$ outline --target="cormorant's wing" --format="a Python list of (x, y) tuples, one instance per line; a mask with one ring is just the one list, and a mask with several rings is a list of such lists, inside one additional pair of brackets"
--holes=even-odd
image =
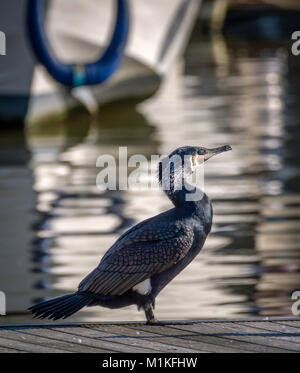
[(139, 283), (152, 276), (167, 269), (184, 257), (192, 245), (194, 237), (194, 233), (192, 228), (179, 222), (175, 223), (163, 222), (159, 224), (146, 224), (152, 219), (150, 219), (125, 233), (108, 251), (104, 256), (98, 266), (85, 278), (79, 283), (78, 291), (89, 291), (97, 294), (108, 295), (121, 295)]

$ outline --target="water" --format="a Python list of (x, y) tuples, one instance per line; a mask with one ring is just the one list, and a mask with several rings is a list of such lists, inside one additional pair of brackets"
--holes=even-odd
[[(128, 146), (128, 156), (135, 154), (166, 154), (181, 145), (200, 145), (209, 147), (230, 144), (234, 150), (208, 161), (205, 170), (205, 191), (213, 201), (214, 213), (214, 225), (204, 249), (191, 265), (163, 290), (157, 300), (156, 316), (160, 319), (212, 318), (280, 315), (291, 316), (292, 292), (300, 289), (300, 151), (299, 58), (291, 57), (288, 49), (278, 45), (263, 46), (225, 43), (223, 39), (215, 39), (213, 46), (193, 39), (189, 47), (183, 64), (174, 71), (158, 95), (140, 104), (125, 102), (101, 108), (99, 118), (91, 123), (86, 113), (76, 112), (63, 119), (29, 127), (25, 135), (13, 133), (1, 137), (0, 197), (1, 241), (0, 288), (7, 296), (8, 315), (0, 318), (0, 323), (21, 323), (35, 321), (24, 311), (32, 302), (73, 291), (81, 279), (98, 264), (100, 258), (121, 233), (130, 226), (170, 207), (170, 203), (160, 190), (136, 191), (107, 191), (98, 189), (94, 183), (100, 170), (96, 166), (96, 159), (103, 154), (118, 155), (119, 146)], [(119, 310), (110, 310), (103, 308), (86, 309), (72, 317), (69, 321), (92, 321), (143, 320), (145, 316), (132, 307)], [(142, 178), (147, 181), (151, 180), (144, 163)]]

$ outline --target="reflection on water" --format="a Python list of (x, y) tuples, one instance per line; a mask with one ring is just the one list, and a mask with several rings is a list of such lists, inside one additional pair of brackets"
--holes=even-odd
[[(1, 234), (2, 238), (0, 288), (6, 292), (10, 315), (1, 318), (0, 322), (33, 322), (31, 316), (24, 313), (24, 309), (34, 301), (73, 291), (82, 277), (95, 267), (103, 254), (123, 231), (133, 224), (170, 207), (170, 203), (161, 191), (109, 191), (98, 189), (95, 184), (97, 173), (96, 160), (100, 154), (111, 154), (118, 157), (118, 146), (128, 146), (128, 156), (135, 154), (166, 154), (180, 145), (200, 145), (212, 147), (227, 143), (232, 145), (233, 151), (212, 159), (205, 166), (205, 191), (213, 201), (215, 215), (213, 229), (204, 249), (194, 262), (163, 291), (157, 300), (157, 318), (164, 319), (238, 317), (254, 315), (291, 315), (291, 293), (300, 288), (300, 193), (299, 144), (300, 136), (298, 94), (299, 87), (297, 75), (300, 66), (299, 59), (291, 58), (285, 49), (276, 47), (265, 49), (254, 47), (227, 46), (218, 40), (211, 50), (205, 43), (192, 42), (188, 50), (185, 71), (175, 70), (157, 96), (137, 106), (126, 103), (112, 105), (102, 109), (97, 122), (89, 126), (88, 117), (73, 116), (70, 120), (63, 120), (28, 129), (26, 137), (31, 156), (29, 163), (22, 162), (12, 165), (10, 161), (1, 166)], [(120, 310), (110, 310), (102, 308), (86, 309), (69, 320), (103, 321), (114, 320), (143, 320), (144, 316), (133, 307)], [(8, 145), (7, 153), (16, 154), (14, 150)], [(150, 179), (145, 170), (144, 179)]]

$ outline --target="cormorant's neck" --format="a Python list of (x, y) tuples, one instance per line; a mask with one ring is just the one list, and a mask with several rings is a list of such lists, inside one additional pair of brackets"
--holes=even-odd
[(161, 185), (163, 190), (175, 207), (179, 207), (185, 204), (197, 204), (197, 202), (201, 201), (204, 195), (204, 192), (194, 186), (191, 185), (187, 182), (181, 169), (177, 171), (173, 169), (165, 171), (162, 168), (161, 163), (159, 166), (159, 181)]
[(198, 205), (198, 204), (202, 199), (204, 195), (204, 194), (200, 189), (193, 186), (185, 182), (185, 186), (183, 186), (181, 190), (164, 190), (164, 191), (175, 207), (180, 207), (184, 205)]

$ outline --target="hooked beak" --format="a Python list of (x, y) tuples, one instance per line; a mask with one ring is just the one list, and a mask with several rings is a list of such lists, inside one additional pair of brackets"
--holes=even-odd
[(205, 160), (207, 160), (213, 156), (227, 151), (232, 150), (232, 149), (230, 145), (225, 145), (223, 146), (211, 149), (207, 149), (207, 153), (205, 155)]

